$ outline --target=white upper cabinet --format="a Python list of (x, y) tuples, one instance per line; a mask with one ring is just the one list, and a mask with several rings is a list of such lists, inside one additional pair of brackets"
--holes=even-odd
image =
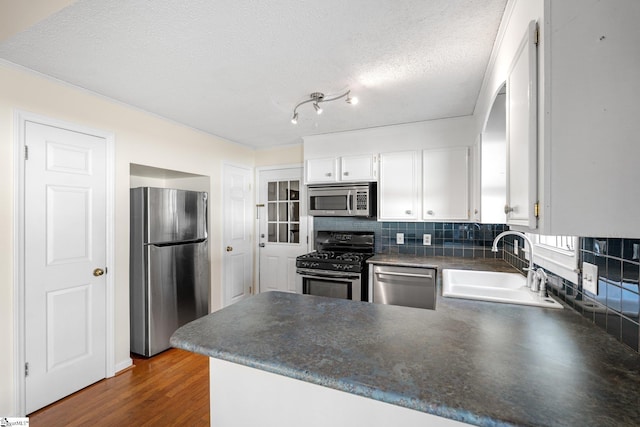
[(469, 201), (469, 147), (456, 147), (452, 148), (424, 150), (422, 167), (423, 173), (423, 220), (449, 221), (466, 221), (470, 220)]
[(338, 173), (338, 159), (334, 157), (329, 158), (315, 159), (306, 160), (305, 164), (305, 181), (308, 183), (329, 183), (338, 181), (339, 176)]
[(377, 156), (373, 154), (365, 154), (363, 155), (357, 155), (338, 157), (311, 159), (306, 160), (305, 165), (305, 173), (306, 183), (310, 184), (317, 183), (321, 183), (377, 181)]
[(537, 40), (537, 22), (531, 21), (520, 43), (515, 57), (510, 68), (506, 83), (506, 105), (507, 117), (506, 121), (507, 159), (506, 203), (505, 208), (507, 224), (511, 225), (522, 226), (528, 229), (535, 229), (537, 225), (536, 210), (538, 200), (537, 187), (537, 54), (536, 50)]
[(416, 151), (407, 151), (403, 152), (380, 153), (380, 177), (378, 185), (379, 198), (378, 209), (378, 220), (416, 220), (420, 218), (420, 190), (421, 174), (420, 153)]
[(364, 155), (344, 156), (340, 158), (341, 172), (341, 177), (342, 181), (377, 181), (377, 155), (366, 154)]
[[(515, 229), (549, 235), (563, 235), (640, 238), (637, 215), (640, 210), (639, 184), (640, 134), (640, 81), (638, 77), (640, 36), (637, 23), (640, 19), (640, 0), (617, 0), (613, 2), (570, 0), (555, 1), (546, 0), (542, 2), (515, 2), (502, 42), (497, 42), (496, 64), (490, 72), (488, 79), (494, 88), (506, 80), (507, 112), (507, 223)], [(533, 28), (530, 20), (537, 22), (539, 32), (537, 50)]]
[(640, 0), (621, 0), (601, 2), (572, 0), (546, 2), (545, 19), (542, 42), (544, 53), (544, 116), (539, 157), (541, 165), (543, 187), (539, 189), (541, 206), (539, 222), (542, 234), (639, 238), (638, 215), (640, 211), (640, 168), (637, 163), (640, 158), (640, 77), (640, 31), (637, 24), (640, 19)]

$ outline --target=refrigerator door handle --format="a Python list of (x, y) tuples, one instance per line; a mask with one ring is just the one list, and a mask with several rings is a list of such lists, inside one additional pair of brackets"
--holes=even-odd
[(197, 239), (180, 241), (152, 243), (146, 244), (151, 246), (162, 247), (175, 246), (187, 244), (195, 244), (204, 242), (208, 239), (205, 238), (201, 239)]

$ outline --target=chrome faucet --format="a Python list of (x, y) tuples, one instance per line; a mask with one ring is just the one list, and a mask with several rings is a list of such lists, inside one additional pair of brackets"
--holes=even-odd
[(534, 277), (535, 273), (533, 265), (533, 245), (531, 241), (525, 234), (521, 232), (508, 230), (503, 232), (496, 236), (493, 242), (492, 248), (492, 252), (498, 252), (497, 244), (499, 240), (505, 236), (510, 235), (515, 235), (523, 238), (528, 243), (529, 247), (529, 267), (524, 269), (527, 273), (527, 287), (533, 290), (534, 282)]
[(535, 272), (536, 276), (535, 280), (538, 286), (537, 290), (539, 294), (539, 296), (543, 298), (547, 296), (546, 293), (546, 285), (548, 278), (548, 277), (545, 271), (541, 268), (537, 268)]

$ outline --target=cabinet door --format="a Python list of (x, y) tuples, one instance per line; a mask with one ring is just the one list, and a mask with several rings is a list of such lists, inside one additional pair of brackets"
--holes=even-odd
[(305, 168), (306, 183), (320, 183), (335, 182), (337, 179), (337, 158), (323, 158), (321, 159), (311, 159), (306, 161)]
[(369, 154), (364, 155), (352, 156), (345, 156), (341, 158), (341, 181), (374, 181), (377, 179), (376, 156)]
[(419, 153), (415, 151), (406, 152), (386, 153), (380, 154), (380, 177), (378, 186), (379, 190), (379, 220), (416, 220), (420, 218), (419, 214), (420, 168)]
[(532, 21), (519, 47), (509, 72), (506, 85), (507, 97), (507, 203), (504, 210), (507, 215), (507, 224), (520, 226), (534, 230), (537, 226), (536, 210), (537, 198), (537, 54), (536, 43), (537, 23)]
[(453, 148), (427, 150), (423, 151), (423, 219), (428, 220), (469, 220), (469, 147), (457, 147)]

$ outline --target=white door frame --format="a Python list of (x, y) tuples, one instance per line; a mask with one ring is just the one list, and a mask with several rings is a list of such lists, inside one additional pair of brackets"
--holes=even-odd
[(114, 234), (115, 208), (114, 173), (115, 164), (114, 155), (114, 133), (107, 132), (20, 110), (14, 110), (14, 224), (13, 244), (14, 265), (13, 284), (14, 292), (13, 305), (14, 311), (14, 380), (14, 413), (24, 417), (26, 408), (26, 393), (24, 369), (26, 356), (25, 351), (25, 271), (25, 164), (24, 160), (25, 146), (25, 127), (27, 121), (35, 122), (104, 138), (106, 146), (106, 264), (108, 271), (106, 279), (106, 354), (105, 377), (112, 377), (115, 373), (114, 289), (115, 267)]

